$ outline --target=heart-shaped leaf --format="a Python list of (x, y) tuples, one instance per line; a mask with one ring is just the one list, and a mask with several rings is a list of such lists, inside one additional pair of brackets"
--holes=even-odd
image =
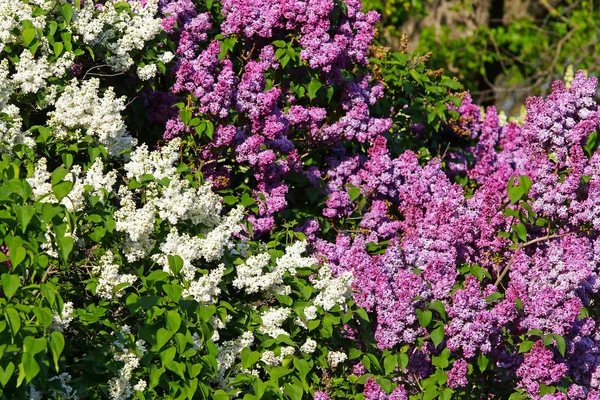
[(5, 295), (9, 301), (17, 291), (20, 284), (20, 278), (16, 275), (11, 275), (6, 273), (1, 275), (2, 288)]

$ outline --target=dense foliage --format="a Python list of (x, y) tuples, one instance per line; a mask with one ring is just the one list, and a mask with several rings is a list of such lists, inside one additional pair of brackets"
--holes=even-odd
[(600, 111), (594, 100), (598, 82), (579, 71), (568, 86), (555, 82), (552, 96), (528, 100), (524, 124), (502, 122), (492, 107), (484, 115), (456, 81), (424, 67), (425, 58), (372, 46), (379, 14), (363, 10), (360, 0), (234, 0), (26, 1), (0, 0), (0, 397), (4, 399), (315, 398), (417, 399), (486, 398), (600, 399), (599, 275), (600, 259), (600, 157), (598, 135)]
[[(422, 53), (435, 48), (430, 65), (452, 70), (478, 98), (490, 104), (495, 104), (510, 114), (519, 114), (521, 98), (532, 95), (546, 95), (550, 93), (554, 79), (562, 79), (567, 70), (593, 69), (599, 64), (600, 44), (598, 38), (600, 7), (597, 2), (589, 1), (564, 0), (531, 2), (527, 13), (522, 2), (503, 2), (505, 10), (510, 8), (512, 13), (499, 14), (494, 9), (489, 16), (489, 22), (469, 28), (474, 22), (467, 18), (464, 22), (437, 27), (431, 26), (419, 32), (420, 36), (418, 48)], [(476, 3), (471, 1), (459, 1), (456, 8), (462, 13), (471, 16), (476, 14)], [(457, 31), (468, 31), (473, 28), (472, 34), (455, 35)]]

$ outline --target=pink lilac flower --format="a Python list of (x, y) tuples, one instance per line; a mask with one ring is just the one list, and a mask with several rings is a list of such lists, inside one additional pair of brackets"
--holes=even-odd
[(447, 372), (448, 378), (447, 383), (449, 387), (454, 388), (463, 387), (467, 386), (468, 382), (467, 380), (468, 364), (465, 360), (459, 359), (452, 364), (452, 368)]
[(563, 376), (567, 370), (567, 366), (562, 363), (555, 363), (552, 352), (545, 347), (542, 341), (537, 341), (532, 348), (529, 353), (525, 354), (523, 364), (517, 370), (516, 375), (521, 379), (517, 385), (525, 390), (530, 396), (535, 397), (539, 396), (540, 384), (550, 385), (559, 381)]

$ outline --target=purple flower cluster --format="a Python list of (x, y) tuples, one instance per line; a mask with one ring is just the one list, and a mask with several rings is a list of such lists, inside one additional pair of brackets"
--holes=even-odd
[[(590, 101), (597, 85), (596, 79), (587, 79), (580, 71), (569, 90), (560, 83), (554, 85), (555, 92), (546, 99), (529, 100), (524, 126), (511, 123), (501, 127), (494, 108), (489, 108), (484, 117), (468, 98), (465, 105), (458, 110), (465, 127), (480, 139), (471, 150), (476, 163), (464, 167), (466, 174), (479, 185), (469, 197), (446, 177), (438, 159), (421, 166), (416, 155), (409, 151), (393, 159), (382, 136), (376, 137), (366, 156), (343, 153), (329, 159), (327, 190), (330, 196), (323, 214), (330, 218), (342, 218), (358, 211), (358, 200), (348, 203), (347, 193), (355, 186), (367, 200), (360, 224), (368, 232), (351, 235), (340, 233), (335, 244), (320, 240), (315, 243), (316, 250), (338, 274), (349, 269), (354, 273), (355, 303), (375, 314), (374, 336), (381, 349), (408, 345), (416, 351), (418, 339), (426, 336), (429, 331), (418, 323), (418, 315), (434, 300), (444, 304), (447, 315), (443, 345), (456, 359), (447, 373), (449, 387), (457, 389), (468, 385), (467, 367), (481, 355), (489, 357), (532, 398), (540, 398), (540, 385), (553, 385), (564, 379), (571, 382), (567, 395), (560, 393), (542, 398), (597, 398), (600, 394), (600, 361), (596, 318), (588, 315), (600, 291), (599, 169), (600, 151), (587, 157), (584, 148), (590, 134), (600, 127), (598, 106)], [(508, 203), (507, 183), (518, 175), (527, 175), (533, 183), (528, 193), (530, 208), (521, 205), (509, 206), (510, 213), (503, 211)], [(511, 231), (517, 211), (528, 215), (528, 211), (545, 220), (543, 224), (528, 222), (526, 242), (515, 248), (507, 237), (497, 233)], [(411, 360), (407, 369), (426, 371), (432, 356), (441, 350), (425, 346), (419, 354), (419, 362)], [(524, 337), (536, 343), (524, 356), (506, 349), (504, 342), (508, 336), (517, 342)], [(376, 243), (391, 238), (384, 255), (371, 255), (367, 250), (369, 241)], [(561, 336), (566, 343), (563, 351), (555, 340), (547, 345), (536, 339), (536, 334)], [(367, 398), (388, 398), (373, 381), (364, 391)], [(466, 272), (471, 265), (479, 270), (478, 274)], [(564, 137), (559, 143), (547, 135)], [(548, 120), (554, 120), (558, 125), (548, 128)], [(544, 128), (553, 130), (551, 135), (540, 131)], [(572, 121), (560, 116), (569, 115)]]
[(223, 0), (223, 13), (225, 20), (222, 25), (222, 32), (227, 35), (235, 34), (250, 38), (271, 38), (281, 31), (290, 30), (299, 32), (299, 42), (302, 47), (300, 56), (309, 63), (310, 67), (328, 74), (337, 79), (341, 79), (340, 71), (351, 63), (367, 64), (366, 54), (368, 47), (374, 38), (375, 26), (380, 16), (375, 12), (363, 13), (361, 0), (346, 0), (346, 14), (337, 26), (333, 26), (329, 18), (336, 4), (330, 0), (297, 0), (281, 2), (275, 2), (267, 0)]
[[(339, 6), (332, 0), (277, 2), (257, 0), (248, 1), (228, 0), (222, 2), (224, 20), (220, 27), (222, 35), (237, 35), (240, 46), (247, 43), (249, 47), (239, 70), (227, 56), (223, 57), (221, 42), (210, 39), (212, 30), (216, 30), (209, 13), (199, 13), (189, 0), (161, 2), (167, 30), (177, 38), (177, 62), (173, 72), (175, 79), (171, 92), (180, 96), (193, 95), (197, 117), (208, 117), (219, 120), (214, 140), (204, 147), (201, 154), (207, 166), (203, 172), (216, 183), (229, 181), (222, 168), (213, 164), (231, 151), (237, 164), (249, 166), (256, 180), (254, 198), (258, 205), (258, 212), (250, 218), (255, 233), (262, 234), (275, 226), (275, 214), (286, 208), (288, 187), (284, 177), (290, 171), (303, 173), (317, 184), (323, 174), (315, 167), (304, 168), (299, 155), (299, 146), (303, 152), (353, 138), (362, 143), (373, 141), (391, 127), (391, 120), (371, 117), (369, 107), (384, 95), (382, 83), (372, 84), (370, 75), (362, 75), (355, 80), (342, 78), (342, 70), (358, 62), (365, 65), (368, 46), (372, 42), (377, 13), (363, 13), (361, 1), (346, 1), (346, 11), (335, 24), (330, 17), (332, 10)], [(325, 108), (299, 104), (287, 85), (272, 85), (268, 77), (281, 68), (270, 40), (282, 36), (287, 32), (298, 32), (301, 49), (301, 57), (327, 81), (340, 85), (339, 113), (328, 113)], [(340, 193), (332, 196), (328, 202), (328, 214), (332, 216), (351, 212), (347, 195)], [(192, 133), (176, 114), (166, 122), (165, 139)], [(393, 223), (382, 230), (392, 232), (395, 228)], [(371, 224), (380, 221), (374, 213)]]

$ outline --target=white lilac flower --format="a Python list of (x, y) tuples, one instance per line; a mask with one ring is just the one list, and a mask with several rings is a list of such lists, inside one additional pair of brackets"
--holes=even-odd
[(317, 308), (313, 305), (310, 306), (305, 308), (304, 310), (304, 314), (307, 320), (313, 320), (317, 318)]
[(74, 310), (72, 302), (65, 302), (63, 306), (62, 310), (60, 314), (53, 314), (53, 323), (51, 329), (57, 330), (63, 332), (67, 328), (74, 318), (73, 315)]
[[(123, 296), (125, 288), (133, 284), (138, 279), (135, 275), (119, 273), (119, 265), (114, 263), (114, 258), (113, 254), (109, 252), (102, 256), (99, 264), (93, 267), (93, 272), (99, 276), (98, 283), (96, 289), (96, 294), (102, 298), (108, 300), (113, 298)], [(115, 291), (115, 287), (127, 283)]]
[(332, 368), (336, 368), (339, 364), (344, 362), (347, 358), (347, 356), (345, 353), (341, 352), (330, 351), (327, 355), (327, 359), (328, 363)]
[(289, 336), (288, 332), (281, 328), (281, 326), (283, 323), (289, 316), (292, 310), (288, 308), (273, 308), (264, 312), (260, 316), (263, 323), (258, 330), (262, 333), (270, 336), (276, 338), (280, 335), (284, 335)]
[(154, 64), (149, 64), (142, 67), (138, 67), (137, 73), (139, 78), (143, 81), (146, 81), (151, 79), (155, 77), (157, 72), (157, 66)]
[(110, 87), (104, 91), (102, 96), (99, 95), (100, 80), (93, 78), (79, 83), (76, 79), (72, 80), (57, 100), (55, 106), (55, 111), (48, 113), (50, 117), (47, 125), (53, 128), (55, 135), (59, 138), (67, 138), (80, 139), (83, 133), (96, 138), (106, 149), (110, 156), (117, 157), (122, 151), (129, 150), (136, 144), (136, 140), (126, 133), (126, 126), (120, 113), (125, 109), (125, 97), (117, 98), (114, 89)]
[(314, 340), (309, 338), (306, 341), (300, 348), (300, 351), (304, 353), (310, 354), (312, 353), (316, 350), (317, 346), (317, 342)]
[(320, 290), (320, 292), (314, 300), (314, 304), (321, 306), (326, 312), (337, 305), (342, 305), (351, 295), (351, 285), (353, 278), (351, 272), (347, 271), (339, 277), (334, 278), (332, 273), (328, 266), (322, 266), (319, 271), (318, 277), (313, 283), (315, 288)]

